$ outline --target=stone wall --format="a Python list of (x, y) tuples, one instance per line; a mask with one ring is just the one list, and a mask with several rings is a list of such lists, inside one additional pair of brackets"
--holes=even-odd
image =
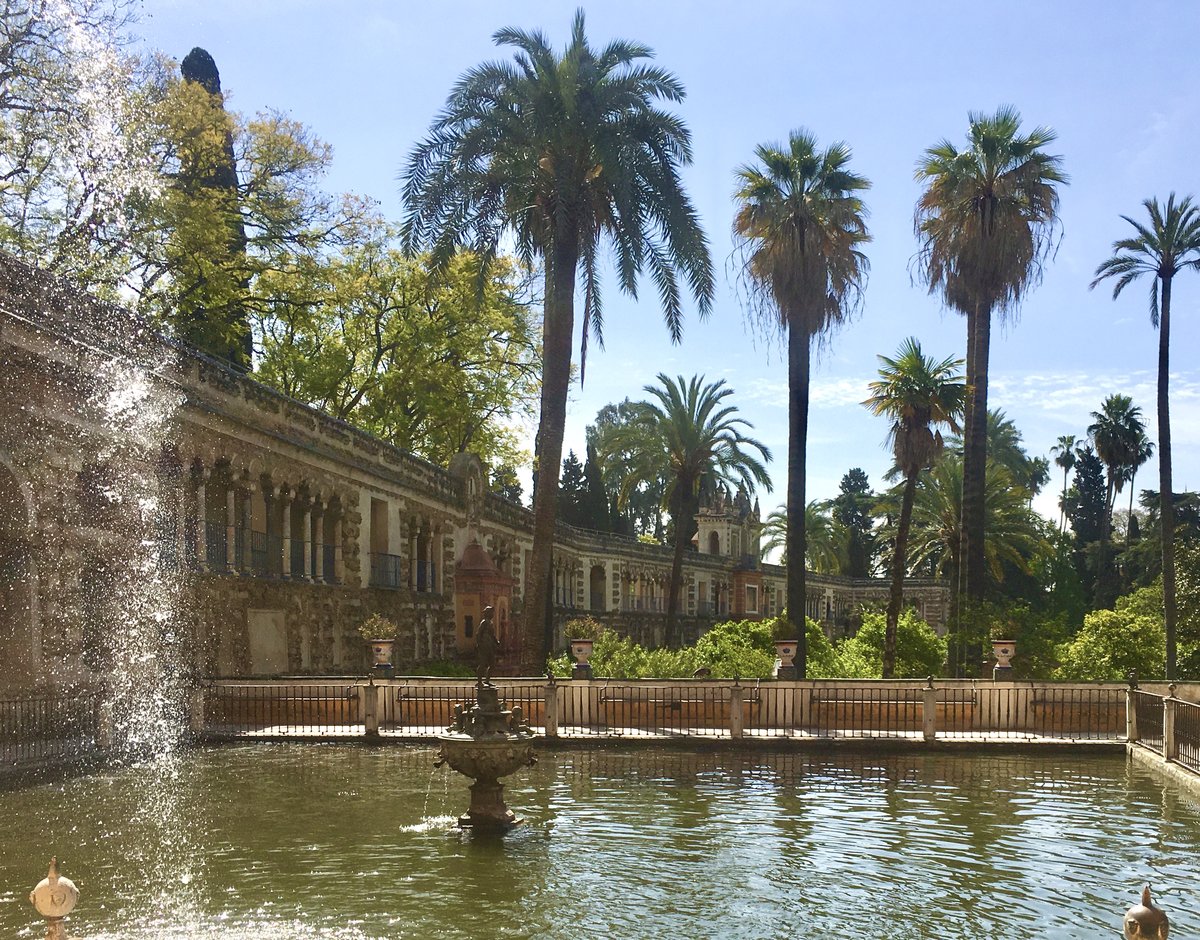
[[(511, 583), (516, 618), (531, 547), (532, 512), (486, 491), (484, 467), (471, 455), (459, 455), (448, 470), (407, 454), (156, 334), (124, 310), (98, 304), (0, 257), (0, 663), (0, 686), (81, 683), (111, 666), (112, 650), (104, 637), (120, 630), (120, 604), (106, 604), (114, 575), (153, 550), (154, 565), (120, 587), (127, 597), (150, 590), (175, 598), (172, 635), (186, 669), (205, 675), (361, 673), (366, 651), (354, 628), (376, 611), (399, 623), (398, 664), (408, 670), (457, 655), (453, 565), (477, 539)], [(671, 550), (634, 539), (559, 526), (555, 556), (555, 620), (559, 626), (589, 612), (644, 644), (663, 642)], [(721, 618), (779, 614), (784, 569), (760, 563), (742, 542), (740, 556), (693, 553), (686, 558), (681, 602), (683, 634), (690, 641)], [(810, 602), (832, 629), (850, 624), (859, 605), (884, 599), (887, 584), (810, 575)], [(909, 594), (939, 627), (949, 594), (944, 583), (910, 581)], [(156, 507), (149, 515), (135, 511), (146, 498)], [(143, 419), (161, 409), (158, 424)]]

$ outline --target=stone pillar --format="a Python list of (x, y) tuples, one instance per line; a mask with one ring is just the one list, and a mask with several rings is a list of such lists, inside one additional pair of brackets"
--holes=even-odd
[(1131, 683), (1126, 690), (1126, 734), (1128, 743), (1136, 743), (1139, 739), (1136, 705), (1137, 686)]
[(247, 483), (242, 498), (242, 519), (243, 537), (242, 556), (240, 560), (242, 573), (246, 576), (253, 576), (252, 519), (252, 500), (255, 487), (253, 483)]
[(226, 493), (226, 566), (228, 573), (237, 574), (236, 537), (236, 493), (232, 477), (231, 477)]
[(275, 497), (276, 489), (273, 483), (264, 483), (263, 488), (264, 516), (265, 558), (264, 566), (266, 575), (270, 577), (273, 573), (270, 557), (271, 535), (274, 527), (272, 521), (275, 508)]
[(334, 529), (334, 556), (333, 560), (334, 566), (333, 575), (335, 583), (342, 584), (345, 580), (344, 555), (344, 528), (346, 500), (344, 498), (339, 501), (340, 510), (336, 519)]
[(1171, 761), (1177, 759), (1178, 751), (1175, 729), (1176, 721), (1176, 710), (1177, 700), (1175, 696), (1176, 685), (1172, 682), (1168, 688), (1168, 696), (1163, 699), (1162, 755), (1165, 761)]
[(418, 543), (419, 523), (415, 518), (410, 523), (410, 550), (409, 554), (410, 566), (410, 589), (415, 591), (417, 589)]
[(559, 712), (558, 685), (552, 676), (544, 688), (544, 716), (545, 738), (554, 739), (558, 737)]
[(742, 738), (744, 733), (744, 689), (736, 682), (730, 690), (730, 713), (729, 717), (731, 738), (736, 740)]
[(325, 510), (328, 503), (318, 498), (314, 503), (314, 509), (312, 527), (313, 559), (312, 576), (315, 583), (324, 583), (323, 531)]
[(291, 576), (291, 506), (295, 494), (281, 486), (280, 493), (281, 531), (281, 576), (287, 578)]
[(312, 581), (312, 507), (313, 503), (311, 499), (304, 504), (304, 510), (301, 536), (303, 540), (303, 567), (302, 580)]
[(441, 524), (434, 529), (433, 545), (431, 549), (435, 566), (431, 576), (431, 590), (435, 593), (445, 593), (445, 546), (444, 542), (445, 538)]
[(195, 483), (196, 487), (196, 534), (195, 538), (196, 552), (196, 565), (199, 571), (208, 571), (207, 549), (206, 490), (206, 482), (210, 474), (209, 470), (202, 467), (196, 475)]
[(432, 548), (433, 540), (432, 527), (430, 527), (426, 537), (422, 562), (424, 566), (425, 578), (425, 588), (427, 592), (433, 592), (432, 579)]
[(928, 677), (927, 686), (923, 691), (923, 736), (925, 741), (933, 741), (936, 737), (936, 693), (932, 677)]

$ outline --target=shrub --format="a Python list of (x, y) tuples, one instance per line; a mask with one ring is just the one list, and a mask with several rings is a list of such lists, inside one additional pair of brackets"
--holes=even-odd
[[(910, 608), (902, 613), (897, 628), (896, 659), (895, 678), (923, 678), (941, 673), (946, 657), (946, 642)], [(883, 647), (886, 628), (886, 615), (878, 611), (865, 611), (862, 626), (856, 635), (841, 642), (836, 649), (837, 675), (852, 678), (880, 678), (882, 674)]]
[(358, 632), (361, 637), (368, 642), (375, 640), (394, 640), (397, 633), (397, 625), (392, 621), (378, 613), (373, 613), (359, 625)]
[(1117, 599), (1116, 610), (1098, 610), (1085, 615), (1083, 626), (1074, 638), (1060, 647), (1058, 653), (1061, 664), (1055, 675), (1058, 679), (1123, 681), (1131, 671), (1142, 678), (1161, 677), (1165, 672), (1165, 630), (1163, 622), (1161, 584), (1156, 584)]

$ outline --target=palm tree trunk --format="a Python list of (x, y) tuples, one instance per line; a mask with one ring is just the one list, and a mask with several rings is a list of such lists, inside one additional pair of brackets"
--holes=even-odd
[(906, 569), (907, 543), (915, 495), (918, 473), (913, 473), (907, 476), (895, 542), (889, 602), (887, 612), (882, 671), (882, 678), (889, 679), (894, 678), (898, 624), (903, 598), (903, 585)]
[(1065, 532), (1065, 505), (1068, 494), (1068, 478), (1069, 470), (1064, 467), (1064, 482), (1060, 504), (1060, 535)]
[[(975, 636), (980, 609), (986, 589), (986, 562), (984, 549), (987, 434), (988, 365), (990, 348), (990, 310), (977, 304), (968, 315), (968, 351), (967, 372), (968, 400), (964, 434), (963, 482), (960, 563), (960, 596), (958, 634), (955, 638), (955, 675), (974, 675), (980, 655), (979, 638)], [(970, 626), (969, 632), (963, 629), (964, 617)]]
[(674, 519), (674, 551), (669, 585), (666, 628), (667, 645), (676, 648), (682, 645), (682, 638), (679, 633), (677, 624), (679, 601), (682, 579), (682, 568), (684, 555), (693, 535), (692, 528), (695, 524), (692, 500), (680, 495), (686, 485), (689, 493), (692, 483), (679, 480), (676, 484), (676, 498), (675, 502), (678, 512)]
[[(1125, 551), (1127, 552), (1130, 546), (1130, 540), (1132, 525), (1134, 501), (1134, 482), (1136, 478), (1136, 466), (1131, 468), (1130, 487), (1129, 515), (1126, 527)], [(1128, 564), (1128, 559), (1124, 559), (1127, 566)]]
[(534, 531), (530, 565), (525, 575), (521, 661), (521, 672), (526, 675), (542, 674), (552, 635), (551, 573), (566, 406), (569, 387), (572, 344), (575, 281), (578, 254), (574, 239), (568, 239), (566, 244), (558, 245), (546, 261), (543, 342), (543, 377), (537, 453), (538, 482), (534, 500)]
[(786, 551), (788, 560), (786, 576), (787, 586), (786, 602), (789, 622), (796, 628), (797, 651), (795, 658), (797, 678), (806, 678), (807, 661), (806, 586), (805, 568), (806, 550), (805, 515), (806, 499), (806, 454), (810, 372), (810, 336), (793, 320), (788, 327), (789, 437), (788, 456), (787, 511)]
[(1171, 290), (1172, 281), (1170, 277), (1162, 278), (1157, 393), (1159, 432), (1160, 519), (1165, 632), (1166, 636), (1166, 676), (1168, 680), (1176, 679), (1176, 624), (1177, 620), (1174, 554), (1174, 518), (1169, 411), (1169, 337)]

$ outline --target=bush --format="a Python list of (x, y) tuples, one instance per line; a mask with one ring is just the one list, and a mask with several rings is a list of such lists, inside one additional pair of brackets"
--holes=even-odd
[[(896, 661), (895, 678), (923, 678), (941, 673), (946, 657), (946, 642), (910, 608), (902, 613), (897, 626)], [(880, 678), (882, 674), (883, 647), (886, 629), (886, 616), (882, 611), (864, 611), (862, 626), (856, 635), (841, 642), (836, 649), (836, 666), (838, 675), (850, 678)]]
[(1163, 620), (1161, 582), (1117, 599), (1116, 610), (1098, 610), (1085, 615), (1083, 626), (1074, 638), (1060, 647), (1058, 653), (1061, 664), (1054, 677), (1069, 680), (1124, 680), (1131, 671), (1142, 678), (1159, 678), (1165, 674), (1165, 630)]
[[(590, 661), (596, 676), (618, 679), (651, 678), (691, 678), (699, 669), (707, 669), (713, 678), (769, 678), (773, 675), (776, 659), (773, 640), (778, 621), (732, 621), (716, 625), (701, 637), (695, 645), (676, 650), (644, 648), (627, 637), (622, 637), (588, 617), (587, 621), (572, 621), (566, 626), (570, 638), (593, 638), (595, 643)], [(835, 675), (836, 657), (828, 640), (815, 621), (808, 620), (808, 675), (814, 678), (826, 678)], [(558, 678), (570, 676), (573, 663), (568, 654), (548, 659), (547, 670)], [(588, 636), (586, 622), (598, 628), (593, 635)]]

